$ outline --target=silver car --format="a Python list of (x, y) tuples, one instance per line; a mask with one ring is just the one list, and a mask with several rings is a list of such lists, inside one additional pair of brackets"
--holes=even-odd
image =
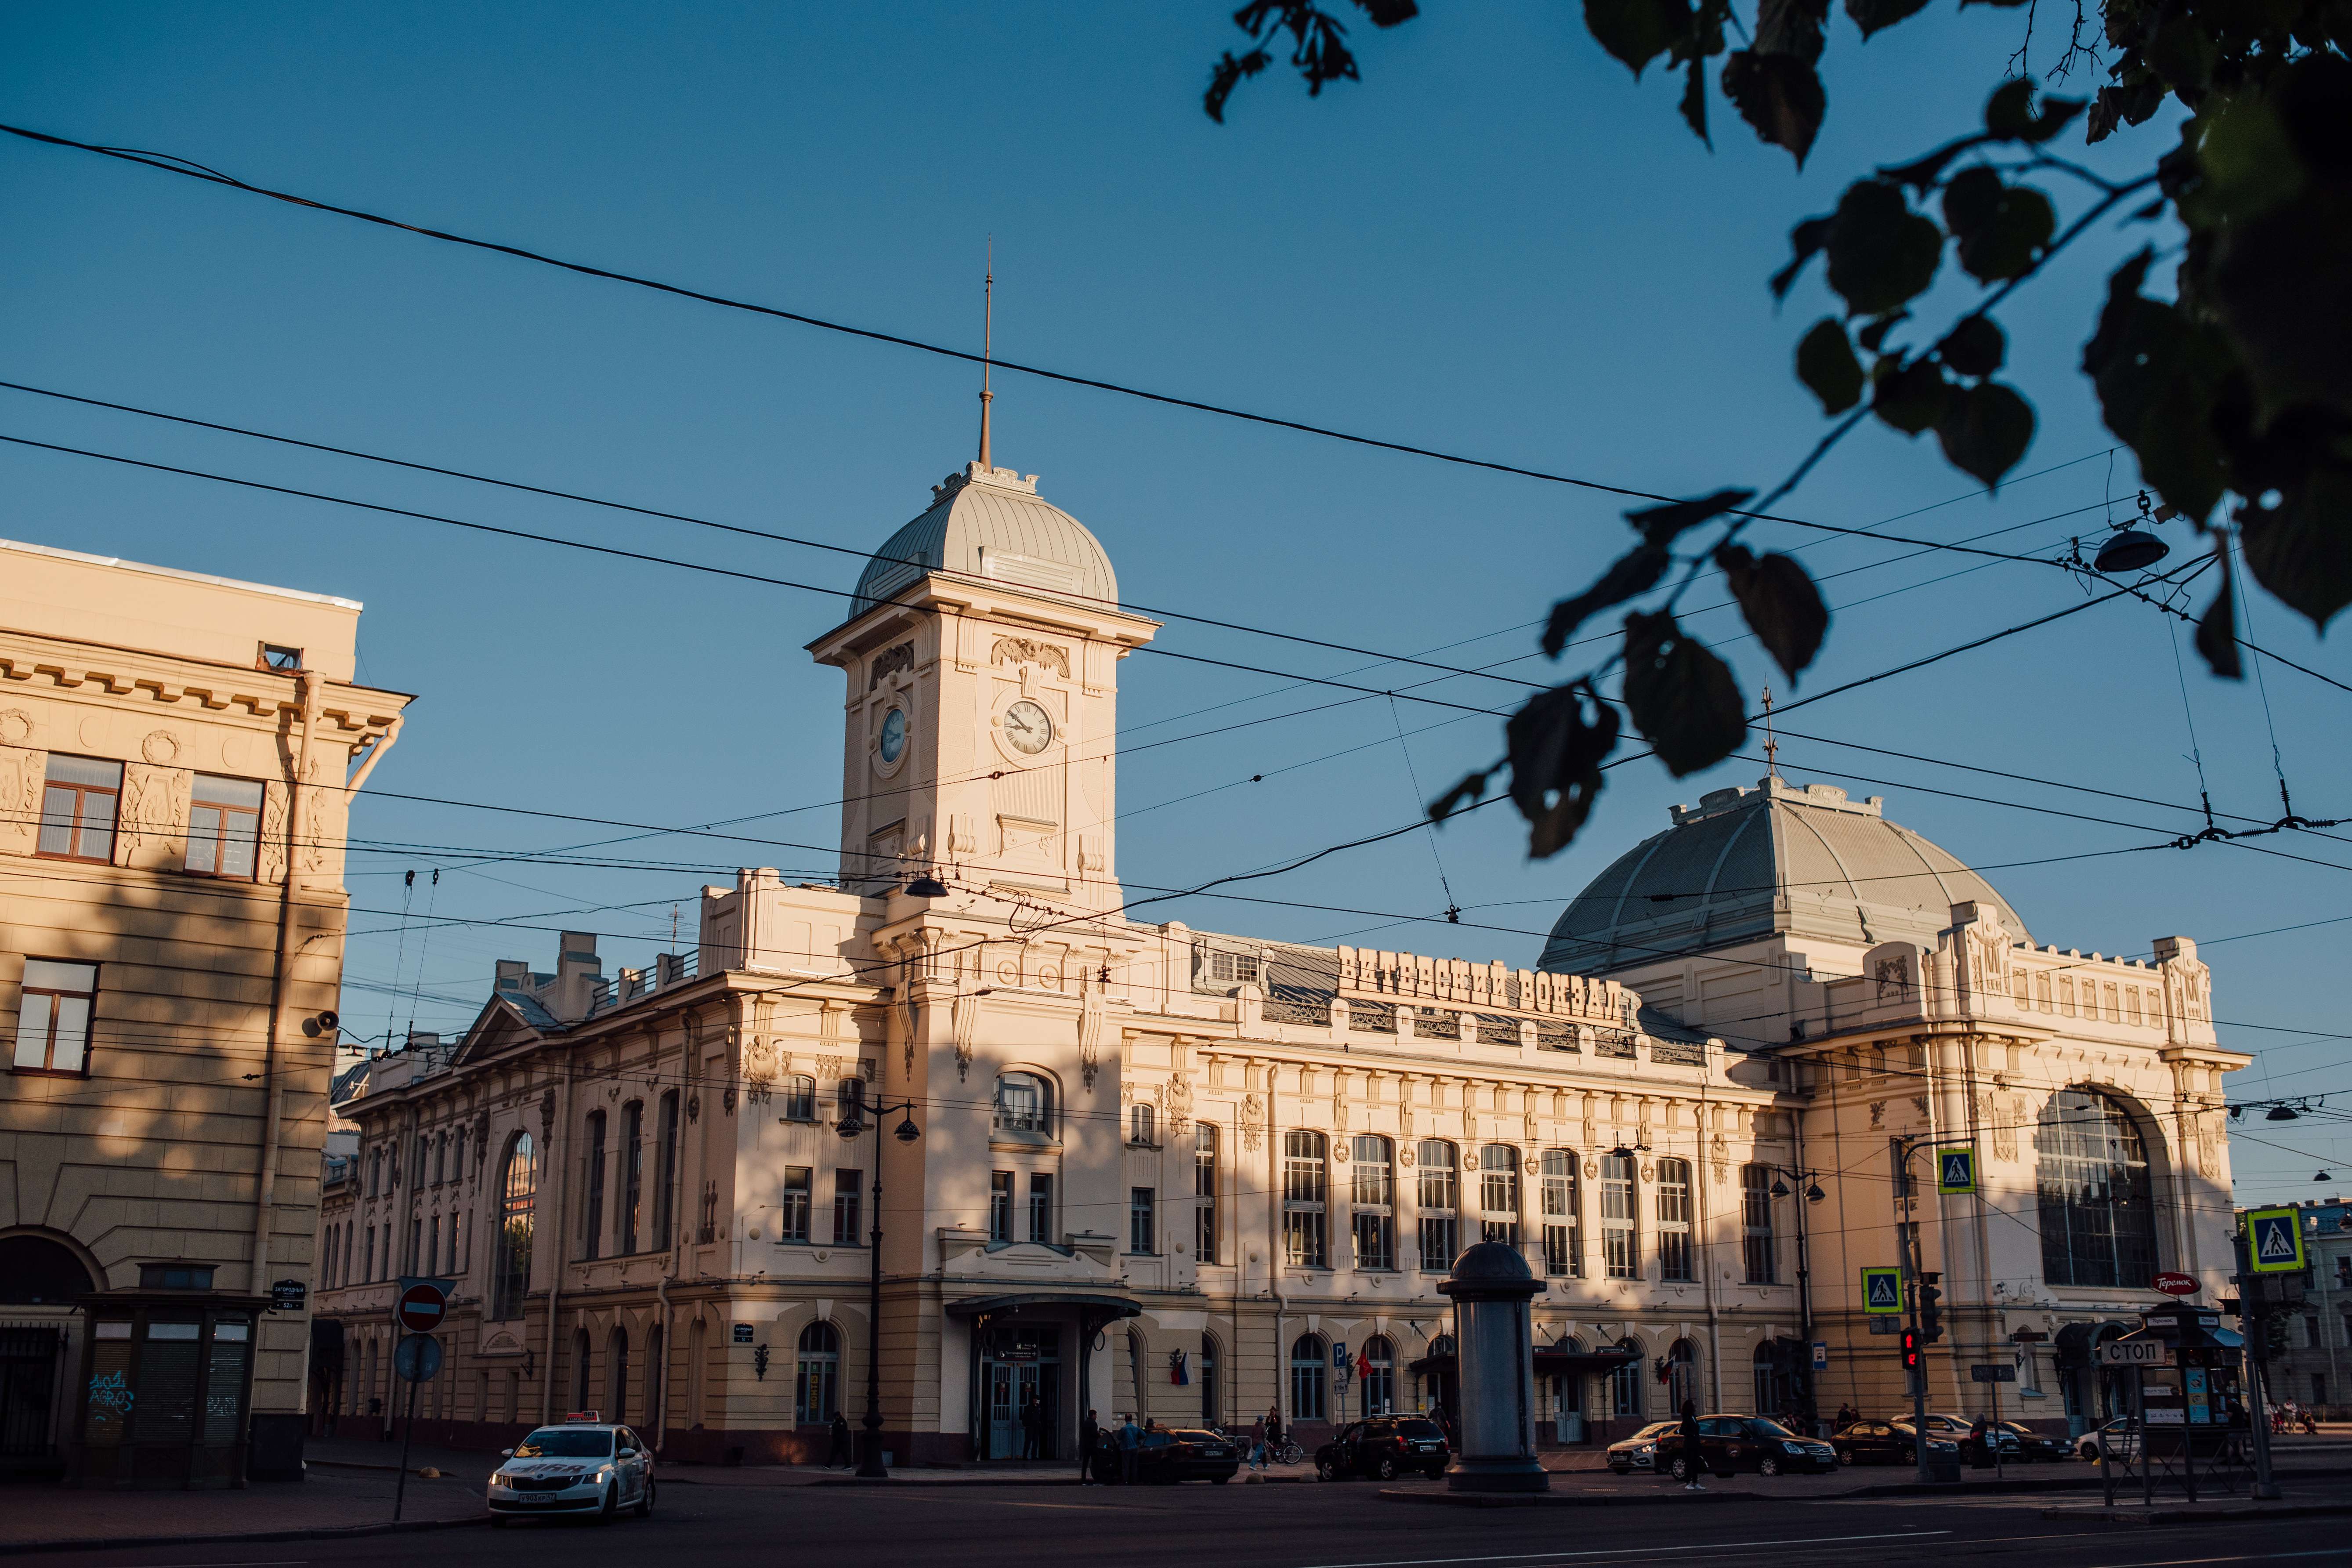
[(608, 1524), (625, 1508), (640, 1518), (651, 1516), (656, 1495), (652, 1457), (640, 1437), (625, 1426), (600, 1422), (594, 1412), (584, 1412), (560, 1424), (534, 1429), (516, 1447), (503, 1451), (503, 1461), (488, 1479), (488, 1504), (494, 1526), (503, 1526), (511, 1518), (529, 1515), (584, 1514)]

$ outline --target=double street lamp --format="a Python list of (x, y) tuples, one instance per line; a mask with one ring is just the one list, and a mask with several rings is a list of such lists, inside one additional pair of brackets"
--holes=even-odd
[[(881, 1229), (882, 1194), (881, 1151), (877, 1141), (874, 1160), (873, 1208), (869, 1228), (868, 1358), (866, 1408), (861, 1424), (865, 1431), (865, 1448), (856, 1474), (863, 1479), (887, 1479), (881, 1443), (879, 1346), (881, 1329)], [(912, 1144), (921, 1134), (910, 1113), (917, 1106), (912, 1099), (895, 1102), (866, 1099), (863, 1079), (852, 1078), (842, 1080), (841, 1115), (835, 1127), (845, 1141), (854, 1141), (866, 1132), (869, 1115), (877, 1126), (883, 1116), (895, 1112), (903, 1115), (893, 1134), (901, 1144)]]
[[(1827, 1194), (1818, 1182), (1819, 1171), (1776, 1165), (1769, 1166), (1775, 1176), (1768, 1194), (1773, 1201), (1791, 1197), (1790, 1182), (1801, 1184), (1804, 1203), (1797, 1208), (1796, 1268), (1801, 1337), (1805, 1360), (1801, 1377), (1803, 1414), (1809, 1425), (1819, 1421), (1818, 1393), (1811, 1363), (1813, 1327), (1810, 1297), (1809, 1234), (1806, 1215), (1811, 1205), (1823, 1202)], [(1803, 1435), (1810, 1437), (1815, 1435), (1811, 1429)]]

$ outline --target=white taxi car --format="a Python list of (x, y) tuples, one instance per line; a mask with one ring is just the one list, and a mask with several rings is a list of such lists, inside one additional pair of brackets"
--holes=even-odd
[(642, 1439), (625, 1425), (603, 1423), (595, 1411), (569, 1414), (562, 1424), (535, 1428), (516, 1447), (503, 1451), (503, 1461), (489, 1478), (487, 1497), (494, 1526), (518, 1516), (587, 1513), (608, 1524), (625, 1508), (640, 1518), (651, 1516), (656, 1495), (652, 1457)]

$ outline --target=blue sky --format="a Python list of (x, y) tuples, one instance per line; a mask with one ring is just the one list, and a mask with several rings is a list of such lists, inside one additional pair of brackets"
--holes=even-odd
[[(1815, 279), (1777, 313), (1764, 287), (1790, 226), (1862, 171), (1967, 129), (2020, 38), (2016, 13), (1945, 8), (1863, 46), (1841, 17), (1828, 59), (1832, 110), (1805, 173), (1718, 113), (1714, 153), (1681, 129), (1668, 80), (1632, 81), (1559, 3), (1454, 7), (1359, 42), (1368, 79), (1312, 100), (1280, 76), (1244, 89), (1220, 129), (1198, 107), (1228, 5), (43, 7), (0, 14), (0, 117), (68, 136), (176, 153), (256, 182), (862, 325), (977, 348), (983, 248), (996, 243), (998, 346), (1011, 357), (1304, 420), (1664, 492), (1769, 482), (1822, 427), (1787, 371), (1793, 341), (1827, 307)], [(100, 159), (0, 145), (0, 376), (857, 546), (877, 544), (971, 454), (975, 378), (954, 363), (463, 251)], [(835, 837), (839, 679), (800, 652), (840, 603), (15, 448), (0, 450), (0, 533), (362, 598), (364, 676), (422, 695), (378, 789), (667, 825), (765, 815), (739, 832), (820, 847)], [(1103, 537), (1132, 600), (1381, 649), (1544, 673), (1529, 625), (1622, 548), (1622, 504), (1586, 491), (1440, 465), (1009, 375), (997, 381), (998, 453)], [(2217, 807), (2269, 816), (2277, 799), (2261, 693), (2177, 669), (2162, 618), (2113, 605), (1808, 709), (1808, 733), (2171, 803), (2158, 807), (1790, 740), (1781, 771), (1888, 796), (1890, 815), (1984, 866), (2143, 844), (2196, 826), (2190, 718)], [(1182, 886), (1407, 822), (1424, 797), (1499, 750), (1494, 719), (1379, 698), (1229, 730), (1347, 695), (1284, 679), (1357, 671), (1364, 659), (1174, 622), (1162, 642), (1267, 675), (1138, 658), (1125, 665), (1122, 869), (1134, 885)], [(527, 854), (608, 836), (553, 821), (375, 798), (355, 816), (352, 1029), (462, 1025), (501, 955), (549, 963), (561, 923), (604, 931), (608, 964), (640, 962), (735, 863), (829, 871), (828, 854), (669, 837), (633, 846), (656, 870), (464, 865), (463, 847)], [(1253, 885), (1259, 903), (1199, 899), (1150, 911), (1207, 927), (1530, 963), (1566, 898), (1681, 802), (1761, 772), (1738, 761), (1691, 780), (1625, 766), (1580, 844), (1536, 866), (1499, 810)], [(1823, 521), (2045, 550), (2127, 510), (2137, 475), (2102, 430), (2074, 365), (2105, 271), (2141, 237), (2100, 230), (2003, 313), (2042, 426), (2019, 479), (1986, 499), (1925, 443), (1864, 429), (1785, 509)], [(2308, 837), (2264, 843), (2330, 866), (2215, 845), (1990, 872), (2042, 941), (2127, 955), (2176, 931), (2210, 942), (2341, 915), (2352, 847)], [(849, 559), (425, 479), (0, 392), (0, 430), (845, 587)], [(2081, 601), (2063, 574), (1780, 530), (1759, 536), (1811, 563), (1841, 613), (1799, 696)], [(2239, 1094), (2352, 1091), (2342, 1044), (2277, 1030), (2336, 1028), (2346, 923), (2210, 945), (2228, 1039), (2263, 1055)], [(2344, 692), (2273, 668), (2268, 706), (2302, 811), (2351, 814)], [(2241, 1196), (2301, 1196), (2351, 1148), (2306, 1123), (2240, 1136)], [(2342, 679), (2352, 667), (2272, 602), (2255, 602), (2255, 638)], [(1722, 612), (1701, 616), (1749, 688), (1786, 685)], [(1421, 694), (1506, 708), (1511, 686), (1455, 679)], [(411, 910), (509, 925), (402, 924), (404, 871)], [(1426, 922), (1453, 901), (1489, 930)]]

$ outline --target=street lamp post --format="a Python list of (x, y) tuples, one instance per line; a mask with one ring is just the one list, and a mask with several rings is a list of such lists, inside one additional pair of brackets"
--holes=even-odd
[[(882, 1199), (881, 1151), (877, 1141), (874, 1162), (873, 1208), (869, 1227), (868, 1346), (866, 1409), (861, 1424), (865, 1431), (865, 1450), (856, 1473), (860, 1478), (887, 1479), (887, 1471), (882, 1459), (881, 1435), (879, 1344), (881, 1330), (881, 1225)], [(844, 1079), (845, 1102), (835, 1129), (845, 1140), (853, 1141), (866, 1132), (869, 1112), (877, 1127), (880, 1117), (897, 1111), (904, 1117), (893, 1133), (899, 1142), (909, 1145), (921, 1135), (910, 1114), (917, 1104), (912, 1099), (895, 1102), (865, 1099), (862, 1079)]]
[[(1783, 1176), (1800, 1184), (1803, 1201), (1797, 1209), (1796, 1258), (1801, 1338), (1806, 1362), (1803, 1370), (1803, 1413), (1809, 1426), (1819, 1424), (1818, 1395), (1811, 1363), (1813, 1322), (1811, 1310), (1808, 1213), (1811, 1205), (1823, 1201), (1826, 1194), (1818, 1181), (1819, 1171), (1772, 1165), (1776, 1177), (1769, 1194), (1775, 1199), (1790, 1196), (1790, 1191), (1779, 1178)], [(1805, 1435), (1809, 1437), (1817, 1435), (1809, 1429)]]

